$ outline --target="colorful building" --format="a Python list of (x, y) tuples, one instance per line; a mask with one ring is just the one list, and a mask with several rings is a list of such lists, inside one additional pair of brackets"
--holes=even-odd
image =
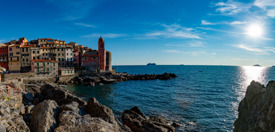
[(81, 57), (81, 66), (87, 67), (86, 68), (87, 70), (94, 71), (101, 71), (103, 72), (108, 71), (112, 71), (111, 60), (111, 52), (105, 50), (105, 45), (104, 40), (101, 36), (98, 41), (98, 51), (94, 50), (89, 50), (84, 53)]
[(31, 63), (32, 57), (31, 52), (31, 48), (35, 46), (33, 45), (22, 45), (21, 47), (20, 45), (21, 55), (21, 72), (30, 72), (31, 70)]
[(10, 72), (20, 72), (21, 68), (21, 56), (20, 51), (21, 53), (20, 48), (20, 44), (11, 44), (13, 45), (9, 45), (8, 48), (9, 48), (8, 51), (8, 58), (9, 66), (8, 68)]
[(7, 69), (7, 71), (9, 67), (8, 64), (8, 46), (5, 44), (0, 44), (0, 67), (3, 67)]
[(31, 67), (31, 71), (35, 73), (37, 75), (41, 75), (56, 76), (58, 75), (58, 65), (57, 61), (53, 60), (46, 60), (40, 59), (38, 60), (32, 60)]

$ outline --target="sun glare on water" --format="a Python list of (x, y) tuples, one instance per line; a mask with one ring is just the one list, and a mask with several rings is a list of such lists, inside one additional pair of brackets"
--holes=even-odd
[(248, 26), (246, 30), (246, 34), (251, 37), (257, 38), (263, 35), (263, 27), (259, 24), (252, 24)]

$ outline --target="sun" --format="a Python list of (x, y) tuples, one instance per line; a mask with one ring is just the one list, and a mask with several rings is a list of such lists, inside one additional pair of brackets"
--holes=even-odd
[(257, 38), (263, 35), (263, 27), (259, 24), (252, 24), (248, 26), (246, 30), (246, 33), (248, 36)]

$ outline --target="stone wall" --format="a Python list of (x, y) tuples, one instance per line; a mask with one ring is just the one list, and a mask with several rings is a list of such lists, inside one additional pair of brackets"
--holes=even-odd
[(5, 80), (18, 79), (25, 78), (34, 77), (35, 74), (33, 73), (15, 73), (13, 74), (4, 74), (3, 79)]

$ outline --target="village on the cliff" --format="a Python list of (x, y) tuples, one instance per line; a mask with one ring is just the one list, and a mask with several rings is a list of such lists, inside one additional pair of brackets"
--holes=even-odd
[(21, 75), (23, 74), (28, 75), (48, 77), (67, 76), (74, 75), (76, 70), (85, 70), (97, 72), (105, 72), (112, 71), (111, 52), (105, 50), (104, 40), (101, 36), (98, 41), (98, 50), (94, 50), (90, 48), (79, 45), (75, 42), (66, 43), (62, 40), (53, 39), (49, 38), (41, 38), (34, 40), (29, 41), (23, 37), (16, 40), (0, 44), (0, 74), (15, 74)]

